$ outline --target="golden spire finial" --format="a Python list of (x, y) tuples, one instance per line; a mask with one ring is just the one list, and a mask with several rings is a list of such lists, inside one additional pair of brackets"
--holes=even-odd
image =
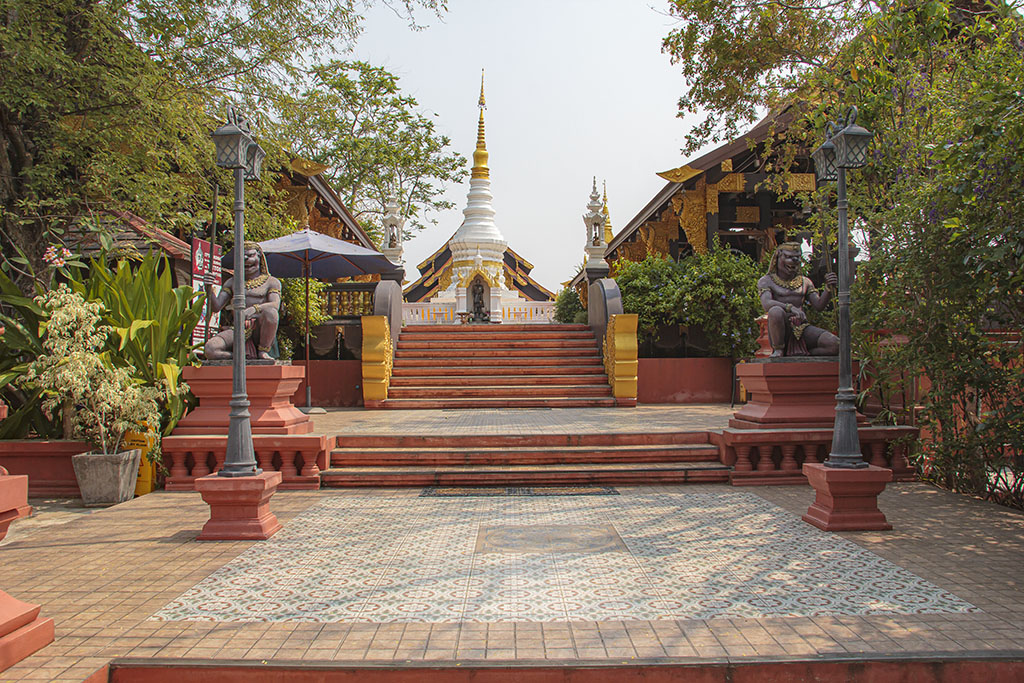
[(608, 199), (606, 181), (603, 181), (603, 204), (604, 224), (603, 222), (604, 240), (606, 243), (610, 243), (614, 236), (612, 225), (608, 208)]
[(478, 105), (480, 109), (477, 140), (476, 148), (473, 154), (474, 165), (471, 171), (471, 178), (489, 178), (488, 157), (488, 153), (486, 149), (485, 138), (484, 110), (486, 106), (484, 94), (484, 72), (482, 68), (481, 73), (481, 87)]

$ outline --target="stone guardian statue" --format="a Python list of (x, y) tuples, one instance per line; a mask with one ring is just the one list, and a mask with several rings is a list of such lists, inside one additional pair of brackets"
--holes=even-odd
[[(246, 359), (274, 360), (270, 353), (278, 330), (282, 283), (269, 273), (265, 256), (257, 243), (246, 241), (243, 246), (245, 267), (244, 280), (246, 307), (244, 311), (245, 349)], [(207, 360), (227, 360), (232, 358), (234, 345), (234, 329), (231, 325), (209, 339), (203, 348)], [(211, 298), (213, 312), (217, 313), (230, 303), (237, 278), (237, 274), (227, 280), (218, 295), (213, 299), (212, 286), (208, 281), (205, 286), (207, 296)]]
[[(811, 281), (800, 273), (802, 254), (801, 245), (797, 242), (787, 242), (778, 246), (772, 257), (768, 273), (757, 281), (757, 285), (761, 302), (767, 316), (767, 328), (772, 351), (769, 357), (796, 356), (833, 356), (839, 353), (839, 338), (824, 329), (808, 324), (804, 308), (808, 304), (818, 311), (823, 311), (833, 295), (828, 287), (820, 294)], [(824, 280), (826, 285), (834, 287), (838, 280), (835, 273), (826, 273)]]

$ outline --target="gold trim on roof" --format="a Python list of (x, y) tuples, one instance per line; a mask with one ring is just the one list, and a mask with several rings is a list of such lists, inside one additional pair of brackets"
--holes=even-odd
[(688, 165), (684, 165), (675, 169), (657, 173), (658, 176), (670, 182), (681, 183), (704, 172)]

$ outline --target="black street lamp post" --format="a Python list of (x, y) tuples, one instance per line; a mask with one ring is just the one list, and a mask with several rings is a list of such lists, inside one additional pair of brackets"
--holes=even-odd
[(234, 221), (233, 328), (234, 332), (233, 347), (232, 397), (230, 401), (229, 426), (224, 466), (217, 473), (222, 477), (244, 477), (261, 473), (255, 458), (246, 385), (244, 314), (246, 304), (245, 294), (244, 237), (244, 181), (258, 178), (265, 151), (251, 138), (248, 123), (233, 109), (229, 109), (228, 122), (212, 133), (216, 148), (216, 162), (219, 167), (233, 169), (235, 184)]
[(818, 181), (837, 181), (839, 234), (838, 277), (839, 281), (838, 300), (840, 353), (839, 358), (839, 377), (832, 447), (824, 466), (832, 468), (857, 469), (868, 467), (860, 451), (852, 377), (850, 301), (851, 277), (849, 255), (849, 238), (846, 169), (859, 168), (866, 164), (868, 148), (873, 134), (856, 124), (857, 108), (851, 106), (844, 123), (830, 123), (830, 137), (812, 153)]

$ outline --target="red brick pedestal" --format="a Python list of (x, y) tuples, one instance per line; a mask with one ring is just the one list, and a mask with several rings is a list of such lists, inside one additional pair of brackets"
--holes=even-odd
[(196, 540), (266, 540), (283, 527), (271, 511), (268, 503), (282, 480), (281, 472), (263, 472), (257, 475), (245, 477), (224, 477), (214, 474), (195, 479), (195, 488), (210, 507), (211, 516)]
[(892, 528), (877, 506), (877, 497), (892, 478), (892, 471), (872, 465), (861, 469), (848, 469), (830, 468), (818, 463), (803, 464), (803, 472), (816, 493), (816, 499), (801, 519), (825, 531), (887, 530)]
[[(253, 434), (307, 434), (314, 429), (309, 417), (293, 406), (291, 399), (305, 375), (304, 367), (288, 365), (264, 365), (248, 364), (246, 368), (246, 387), (249, 403), (251, 429)], [(181, 420), (173, 431), (174, 435), (194, 435), (227, 434), (232, 390), (232, 366), (228, 364), (183, 368), (182, 377), (199, 400), (199, 405)]]
[[(55, 640), (53, 619), (40, 617), (41, 606), (20, 601), (0, 590), (0, 671), (5, 670)], [(4, 538), (10, 523), (19, 516), (19, 511), (32, 511), (27, 504), (28, 477), (23, 475), (7, 475), (7, 471), (0, 467), (0, 539)]]
[(53, 619), (40, 617), (40, 606), (20, 601), (0, 590), (0, 672), (7, 669), (53, 641), (55, 632)]
[[(757, 359), (736, 365), (736, 374), (750, 396), (748, 402), (730, 418), (729, 427), (736, 429), (819, 428), (832, 428), (835, 417), (835, 407), (838, 384), (838, 362), (832, 358), (796, 357), (775, 359)], [(867, 424), (864, 416), (858, 416), (858, 423)]]
[(5, 537), (10, 524), (16, 519), (29, 516), (33, 510), (27, 501), (28, 479), (27, 475), (9, 475), (6, 469), (0, 466), (0, 541)]

